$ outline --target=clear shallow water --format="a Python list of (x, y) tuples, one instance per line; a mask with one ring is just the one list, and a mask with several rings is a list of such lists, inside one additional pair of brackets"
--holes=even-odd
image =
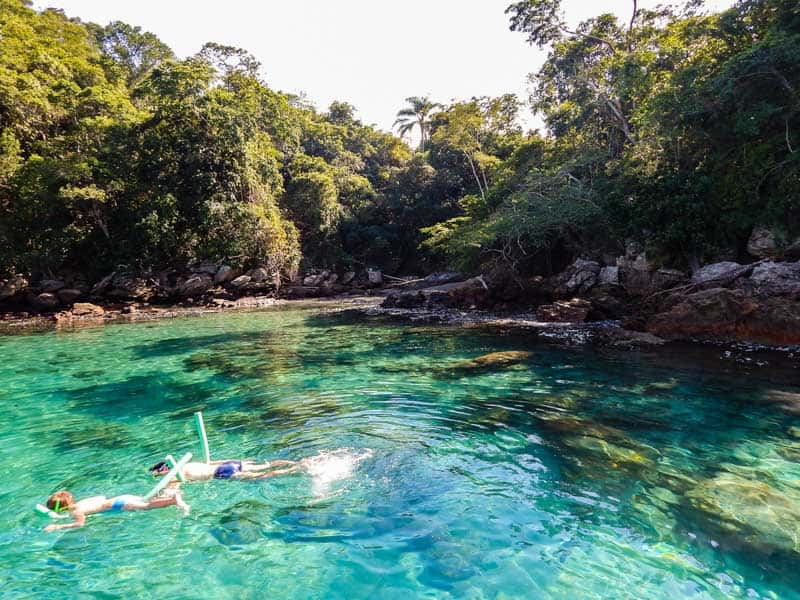
[[(798, 370), (795, 362), (756, 368), (749, 362), (716, 359), (724, 350), (703, 348), (689, 354), (616, 352), (559, 347), (528, 334), (388, 323), (295, 308), (0, 338), (0, 525), (0, 590), (3, 598), (45, 597), (312, 598), (800, 598), (800, 434)], [(213, 456), (267, 459), (319, 456), (312, 473), (256, 482), (211, 482), (183, 487), (192, 515), (182, 518), (174, 508), (142, 513), (91, 516), (85, 529), (50, 535), (40, 530), (48, 522), (30, 509), (63, 486), (78, 495), (144, 493), (154, 484), (145, 469), (167, 453), (199, 452), (190, 414), (204, 410)], [(518, 352), (477, 363), (467, 361), (491, 352)]]

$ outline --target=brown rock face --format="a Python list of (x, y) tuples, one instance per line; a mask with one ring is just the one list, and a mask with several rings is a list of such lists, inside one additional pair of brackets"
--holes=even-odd
[(592, 307), (589, 301), (577, 298), (564, 302), (556, 302), (552, 304), (540, 306), (537, 310), (537, 320), (544, 322), (561, 322), (565, 323), (572, 322), (579, 323), (585, 321)]
[(103, 308), (94, 304), (88, 303), (75, 303), (72, 310), (72, 314), (75, 316), (102, 316), (106, 313)]
[(748, 295), (742, 290), (734, 290), (723, 288), (713, 288), (684, 296), (668, 311), (654, 316), (647, 324), (647, 332), (669, 339), (694, 338), (709, 338), (759, 342), (771, 344), (791, 344), (800, 343), (800, 301), (782, 297), (759, 298)]

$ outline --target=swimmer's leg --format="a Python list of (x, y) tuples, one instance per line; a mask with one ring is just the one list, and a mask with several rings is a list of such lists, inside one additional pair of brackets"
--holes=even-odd
[(283, 469), (276, 469), (268, 471), (245, 471), (235, 474), (232, 478), (243, 480), (265, 479), (281, 475), (293, 473), (302, 470), (298, 464), (289, 468)]
[(278, 460), (263, 464), (258, 464), (242, 462), (242, 472), (261, 472), (270, 470), (276, 467), (288, 466), (292, 466), (296, 464), (296, 461), (284, 460)]

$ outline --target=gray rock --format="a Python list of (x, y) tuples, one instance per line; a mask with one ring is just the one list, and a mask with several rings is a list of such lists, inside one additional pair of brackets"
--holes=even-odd
[(0, 285), (0, 302), (7, 300), (28, 287), (28, 282), (23, 276), (16, 276)]
[(219, 267), (214, 275), (214, 284), (218, 285), (226, 283), (234, 279), (234, 272), (232, 268), (226, 265), (223, 265)]
[(306, 276), (303, 280), (302, 284), (307, 287), (310, 286), (312, 287), (321, 285), (324, 281), (326, 279), (325, 272), (317, 274), (310, 274)]
[(60, 302), (64, 304), (70, 304), (79, 298), (82, 294), (81, 290), (76, 289), (72, 288), (65, 288), (61, 289), (57, 292), (57, 296)]
[(269, 278), (269, 274), (267, 270), (261, 267), (251, 270), (248, 274), (250, 277), (252, 282), (259, 283), (266, 282)]
[(692, 276), (692, 283), (705, 283), (732, 278), (735, 278), (736, 274), (742, 270), (743, 266), (735, 262), (720, 262), (707, 265), (696, 271)]
[(581, 259), (578, 259), (561, 274), (556, 277), (556, 287), (561, 295), (580, 293), (584, 293), (597, 283), (599, 274), (601, 270), (601, 266), (598, 262)]
[(204, 274), (214, 276), (217, 271), (217, 265), (211, 262), (205, 261), (191, 267), (190, 269), (193, 273)]
[(354, 281), (356, 274), (352, 271), (347, 271), (343, 276), (341, 282), (344, 285), (348, 285)]
[(625, 242), (625, 258), (632, 261), (635, 260), (637, 256), (641, 254), (644, 250), (643, 246), (639, 243), (635, 241), (629, 240)]
[(652, 275), (652, 286), (654, 290), (662, 290), (676, 287), (689, 280), (686, 273), (676, 269), (660, 268)]
[(782, 262), (778, 263), (769, 261), (755, 266), (749, 281), (753, 283), (760, 292), (779, 294), (792, 294), (800, 291), (800, 262)]
[(43, 280), (39, 286), (42, 292), (53, 293), (64, 288), (66, 285), (63, 281), (59, 280)]
[(177, 286), (175, 291), (178, 296), (185, 298), (203, 296), (213, 285), (213, 281), (210, 275), (206, 274), (199, 274), (190, 277), (186, 280)]
[(367, 269), (367, 274), (368, 280), (371, 285), (381, 285), (383, 282), (383, 276), (381, 271), (376, 269)]
[(466, 278), (461, 273), (449, 271), (439, 272), (433, 273), (425, 277), (422, 283), (426, 286), (435, 286), (462, 281)]
[(328, 278), (326, 283), (329, 285), (335, 285), (338, 280), (339, 279), (338, 274), (334, 273), (332, 273)]
[(635, 270), (644, 272), (645, 271), (652, 271), (652, 267), (646, 256), (647, 255), (643, 252), (636, 257), (631, 266)]
[(148, 300), (155, 295), (155, 291), (151, 285), (145, 280), (141, 278), (133, 277), (118, 276), (114, 278), (111, 291), (108, 294), (108, 296), (121, 299)]
[(750, 255), (759, 258), (764, 258), (773, 256), (777, 254), (777, 243), (775, 234), (767, 228), (760, 226), (756, 226), (753, 230), (747, 244), (747, 250)]
[(619, 285), (619, 268), (615, 266), (608, 266), (602, 268), (599, 273), (597, 282), (602, 285)]
[(251, 282), (251, 277), (247, 275), (243, 275), (233, 279), (230, 283), (231, 287), (238, 288), (243, 287)]

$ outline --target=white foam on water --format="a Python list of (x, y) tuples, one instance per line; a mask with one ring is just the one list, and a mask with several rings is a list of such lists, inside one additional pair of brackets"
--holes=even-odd
[(343, 448), (329, 451), (324, 450), (315, 455), (304, 460), (303, 465), (311, 477), (313, 494), (318, 497), (328, 495), (333, 483), (352, 477), (357, 464), (363, 460), (372, 456), (373, 452), (369, 449), (357, 450)]

